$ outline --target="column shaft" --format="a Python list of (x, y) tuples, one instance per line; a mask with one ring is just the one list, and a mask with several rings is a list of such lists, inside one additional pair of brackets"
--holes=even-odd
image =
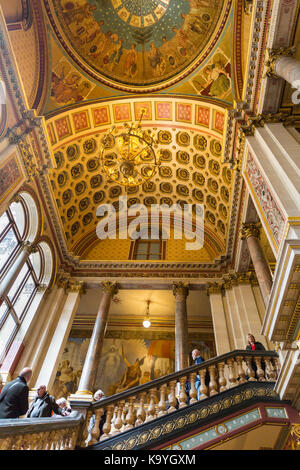
[(46, 385), (48, 389), (51, 389), (54, 381), (58, 366), (59, 360), (69, 336), (73, 321), (78, 305), (83, 287), (81, 283), (75, 283), (69, 287), (69, 291), (61, 313), (58, 320), (54, 333), (38, 377), (36, 381), (36, 387), (40, 384)]
[(289, 83), (292, 84), (297, 81), (300, 81), (300, 61), (297, 60), (292, 57), (284, 56), (280, 56), (276, 61), (274, 70), (277, 76), (281, 77)]
[(115, 284), (109, 283), (103, 283), (103, 292), (101, 298), (98, 312), (92, 335), (85, 360), (83, 369), (77, 393), (80, 394), (91, 393), (94, 387), (96, 376), (103, 345), (108, 319), (110, 306), (113, 295), (117, 292), (117, 288)]
[(176, 303), (175, 316), (175, 371), (181, 370), (189, 366), (189, 359), (188, 336), (188, 330), (187, 311), (186, 300), (188, 293), (188, 287), (182, 283), (178, 283), (173, 285), (173, 292), (175, 296)]
[(247, 243), (251, 257), (258, 281), (262, 294), (264, 301), (266, 307), (269, 300), (270, 294), (272, 287), (272, 278), (269, 267), (266, 260), (263, 252), (258, 240), (255, 236), (251, 236), (247, 238)]
[(213, 287), (209, 286), (208, 289), (210, 300), (211, 309), (214, 329), (215, 342), (216, 346), (217, 356), (228, 352), (231, 350), (228, 332), (226, 319), (223, 305), (222, 294), (221, 289), (217, 290), (213, 290)]

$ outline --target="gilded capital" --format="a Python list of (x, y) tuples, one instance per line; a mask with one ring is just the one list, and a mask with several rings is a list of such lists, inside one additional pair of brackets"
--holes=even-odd
[(295, 45), (291, 47), (284, 47), (273, 49), (267, 49), (267, 58), (265, 62), (266, 71), (264, 75), (270, 78), (280, 78), (276, 73), (275, 68), (277, 60), (282, 56), (289, 57), (293, 56), (296, 50), (296, 49)]
[(71, 292), (78, 292), (81, 296), (81, 294), (85, 293), (85, 286), (84, 282), (75, 280), (76, 279), (69, 279), (67, 283), (66, 290), (68, 293)]
[(70, 276), (68, 273), (61, 272), (57, 275), (56, 279), (56, 283), (59, 288), (63, 288), (66, 289), (67, 287)]
[(173, 293), (177, 302), (181, 302), (185, 301), (186, 297), (187, 297), (189, 292), (189, 288), (188, 284), (184, 283), (180, 281), (180, 282), (175, 283), (174, 282), (172, 287)]
[(102, 290), (103, 292), (111, 294), (111, 296), (113, 296), (117, 294), (118, 292), (119, 285), (115, 282), (108, 281), (104, 281), (100, 284), (102, 285)]
[(241, 228), (240, 231), (240, 238), (241, 240), (245, 240), (250, 237), (254, 237), (258, 239), (260, 239), (260, 231), (261, 225), (256, 223), (243, 223)]
[(222, 290), (222, 284), (217, 282), (213, 282), (215, 283), (207, 283), (206, 289), (207, 293), (207, 295), (216, 294), (221, 294)]
[(252, 277), (251, 273), (244, 272), (242, 273), (237, 273), (237, 280), (238, 284), (251, 284), (251, 281)]

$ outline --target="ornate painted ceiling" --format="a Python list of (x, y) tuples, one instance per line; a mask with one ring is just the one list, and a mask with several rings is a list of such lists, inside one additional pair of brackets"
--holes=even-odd
[(225, 109), (212, 106), (204, 106), (196, 102), (155, 99), (137, 99), (129, 101), (113, 101), (108, 104), (81, 107), (76, 111), (49, 120), (47, 124), (56, 162), (56, 168), (50, 171), (49, 180), (69, 251), (86, 259), (95, 259), (101, 254), (101, 259), (128, 259), (129, 242), (118, 243), (118, 250), (113, 249), (109, 240), (99, 242), (96, 236), (95, 227), (98, 222), (95, 211), (100, 204), (112, 203), (118, 211), (118, 197), (125, 194), (123, 187), (109, 181), (100, 164), (100, 142), (103, 135), (112, 125), (120, 125), (125, 121), (138, 120), (141, 108), (147, 109), (143, 122), (143, 127), (152, 129), (158, 141), (156, 151), (161, 150), (161, 166), (153, 179), (139, 187), (132, 187), (127, 190), (128, 204), (142, 203), (149, 207), (153, 204), (194, 203), (205, 203), (205, 246), (201, 252), (185, 252), (183, 244), (177, 243), (176, 249), (170, 244), (166, 259), (211, 262), (225, 253), (229, 222), (231, 213), (230, 207), (232, 195), (233, 174), (228, 165), (222, 163), (222, 143), (225, 124)]
[[(213, 0), (81, 0), (76, 2), (67, 0), (45, 0), (45, 7), (56, 35), (64, 49), (81, 68), (93, 78), (116, 88), (131, 91), (148, 91), (152, 89), (158, 90), (177, 82), (201, 64), (211, 51), (224, 29), (231, 5), (231, 0), (221, 1)], [(212, 84), (212, 95), (219, 95), (228, 90), (230, 83), (226, 59), (221, 52), (214, 62), (214, 68), (207, 66), (204, 74), (207, 80), (220, 73), (221, 79)]]
[[(205, 247), (198, 252), (186, 252), (177, 240), (176, 249), (170, 242), (165, 261), (212, 263), (231, 257), (241, 189), (234, 172), (224, 160), (223, 155), (227, 121), (227, 112), (242, 95), (244, 75), (246, 69), (251, 17), (245, 13), (242, 0), (44, 0), (40, 2), (33, 0), (34, 15), (37, 19), (29, 34), (12, 30), (11, 34), (26, 92), (38, 110), (44, 116), (55, 167), (46, 175), (47, 189), (43, 183), (61, 244), (73, 256), (88, 260), (128, 260), (128, 246), (119, 241), (118, 250), (96, 239), (95, 228), (97, 223), (96, 210), (100, 203), (111, 202), (116, 206), (123, 189), (108, 180), (100, 165), (99, 152), (101, 138), (113, 125), (139, 120), (141, 108), (147, 108), (142, 125), (153, 131), (158, 140), (157, 150), (162, 150), (162, 162), (159, 170), (149, 184), (132, 189), (128, 195), (129, 203), (140, 202), (149, 206), (153, 203), (165, 203), (169, 205), (175, 202), (200, 203), (205, 204)], [(35, 58), (37, 52), (45, 67), (39, 67), (37, 78)], [(40, 90), (34, 101), (34, 90)], [(39, 49), (35, 47), (39, 36)]]

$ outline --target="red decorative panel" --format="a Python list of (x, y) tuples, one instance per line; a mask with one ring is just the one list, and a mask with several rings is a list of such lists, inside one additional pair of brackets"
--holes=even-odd
[(213, 129), (223, 134), (224, 130), (225, 122), (225, 114), (221, 112), (215, 110), (214, 115)]
[(16, 186), (23, 178), (23, 175), (21, 171), (20, 167), (18, 163), (16, 154), (8, 160), (0, 169), (0, 202), (5, 199), (5, 198)]
[(156, 119), (163, 120), (172, 120), (172, 103), (168, 102), (156, 102)]
[(69, 118), (66, 116), (55, 121), (55, 125), (57, 133), (58, 139), (61, 140), (66, 137), (70, 136), (72, 134), (72, 130), (70, 124)]
[(115, 122), (122, 122), (131, 120), (130, 104), (128, 103), (122, 103), (124, 104), (113, 105)]
[(187, 122), (191, 123), (192, 119), (192, 105), (190, 104), (177, 103), (176, 106), (176, 120), (182, 122)]
[(197, 106), (196, 111), (196, 124), (203, 125), (201, 126), (209, 127), (210, 123), (210, 108), (199, 106)]
[(92, 111), (94, 123), (94, 126), (98, 126), (106, 124), (110, 124), (110, 119), (109, 110), (107, 106), (101, 106), (101, 107), (93, 109)]
[(88, 111), (83, 111), (81, 112), (75, 113), (72, 115), (75, 132), (79, 132), (90, 128), (90, 124), (89, 120)]
[(136, 102), (134, 103), (135, 111), (135, 119), (138, 120), (140, 119), (142, 110), (145, 109), (145, 111), (143, 115), (142, 120), (151, 120), (152, 118), (151, 103), (149, 102)]

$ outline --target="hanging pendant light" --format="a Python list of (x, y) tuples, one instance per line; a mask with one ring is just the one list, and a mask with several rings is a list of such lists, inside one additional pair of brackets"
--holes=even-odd
[(149, 310), (150, 300), (147, 300), (147, 304), (146, 315), (144, 319), (143, 324), (144, 328), (149, 328), (151, 326)]

